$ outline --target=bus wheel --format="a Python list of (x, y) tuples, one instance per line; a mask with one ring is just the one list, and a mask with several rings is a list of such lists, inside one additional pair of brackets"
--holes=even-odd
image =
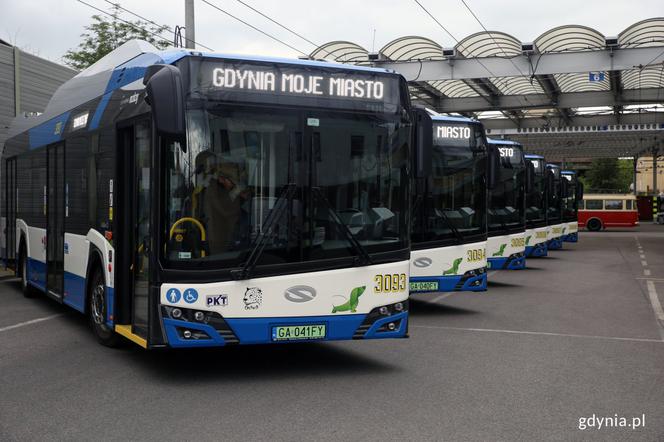
[(600, 231), (602, 228), (602, 224), (600, 220), (599, 219), (593, 218), (594, 219), (590, 219), (587, 223), (587, 229), (590, 231)]
[(28, 263), (27, 254), (24, 246), (20, 247), (19, 260), (19, 269), (21, 277), (21, 286), (23, 294), (26, 298), (34, 298), (36, 295), (36, 291), (28, 282), (27, 261)]
[(100, 269), (97, 269), (93, 272), (88, 291), (88, 310), (90, 323), (94, 334), (99, 342), (103, 345), (110, 347), (114, 347), (118, 346), (120, 342), (120, 338), (106, 322), (107, 305), (106, 300), (106, 289), (104, 279)]

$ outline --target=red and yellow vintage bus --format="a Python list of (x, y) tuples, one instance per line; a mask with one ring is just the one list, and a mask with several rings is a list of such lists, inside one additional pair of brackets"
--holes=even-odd
[(579, 205), (578, 216), (578, 222), (580, 228), (586, 227), (589, 231), (598, 231), (610, 227), (634, 227), (639, 224), (636, 197), (630, 194), (585, 194)]

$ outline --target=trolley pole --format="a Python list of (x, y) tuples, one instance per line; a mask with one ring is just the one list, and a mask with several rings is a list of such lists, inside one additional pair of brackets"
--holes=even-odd
[(194, 0), (185, 0), (185, 47), (191, 49), (195, 49), (195, 32), (194, 9)]

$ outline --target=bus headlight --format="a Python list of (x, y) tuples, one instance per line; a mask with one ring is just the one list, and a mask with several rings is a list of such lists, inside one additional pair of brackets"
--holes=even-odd
[(180, 309), (176, 308), (171, 311), (171, 316), (176, 319), (178, 319), (182, 317), (182, 312)]
[(196, 311), (194, 315), (195, 320), (199, 321), (200, 322), (204, 320), (205, 316), (205, 314), (204, 313), (200, 311)]

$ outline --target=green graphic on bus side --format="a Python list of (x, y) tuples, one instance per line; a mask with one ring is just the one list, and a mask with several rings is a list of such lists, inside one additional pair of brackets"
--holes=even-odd
[(332, 313), (348, 311), (355, 313), (358, 305), (360, 296), (364, 293), (366, 286), (354, 288), (351, 292), (350, 297), (346, 302), (338, 306), (333, 306)]
[(533, 235), (529, 235), (528, 237), (527, 235), (526, 241), (526, 245), (528, 245), (530, 240), (532, 236)]
[(508, 244), (501, 244), (499, 250), (491, 255), (494, 257), (499, 256), (503, 256), (503, 254), (507, 245)]
[(456, 275), (458, 271), (460, 263), (462, 262), (463, 258), (458, 258), (454, 260), (452, 267), (447, 270), (443, 272), (443, 276), (448, 275)]

